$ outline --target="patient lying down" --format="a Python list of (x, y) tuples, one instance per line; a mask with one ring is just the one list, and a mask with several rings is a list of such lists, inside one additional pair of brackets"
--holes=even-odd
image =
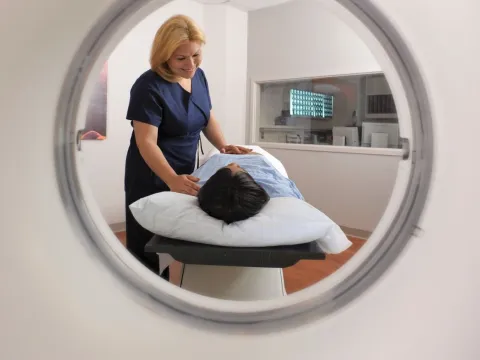
[(197, 196), (200, 208), (212, 217), (222, 220), (228, 224), (249, 218), (259, 213), (271, 198), (278, 197), (294, 197), (303, 200), (303, 197), (293, 181), (281, 174), (266, 157), (256, 153), (251, 153), (244, 155), (220, 154), (214, 155), (203, 165), (192, 174), (200, 179), (197, 184), (201, 186)]

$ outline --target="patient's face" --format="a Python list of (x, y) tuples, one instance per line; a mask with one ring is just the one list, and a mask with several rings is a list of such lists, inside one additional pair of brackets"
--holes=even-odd
[(238, 172), (247, 172), (236, 163), (231, 163), (226, 166), (226, 167), (230, 169), (232, 173), (232, 174), (236, 174)]

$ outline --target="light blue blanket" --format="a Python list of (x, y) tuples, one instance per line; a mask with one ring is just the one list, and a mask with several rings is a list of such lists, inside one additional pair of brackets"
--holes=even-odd
[(282, 197), (292, 197), (304, 200), (302, 195), (296, 186), (294, 182), (284, 176), (262, 155), (240, 155), (216, 154), (211, 157), (199, 168), (194, 171), (192, 175), (200, 179), (197, 184), (201, 186), (219, 169), (226, 166), (231, 163), (236, 163), (250, 174), (256, 182), (264, 188), (271, 198)]

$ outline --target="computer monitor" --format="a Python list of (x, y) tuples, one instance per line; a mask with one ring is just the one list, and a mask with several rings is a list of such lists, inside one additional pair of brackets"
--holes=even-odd
[(362, 125), (362, 147), (370, 147), (372, 144), (372, 133), (383, 133), (388, 134), (388, 148), (398, 148), (400, 140), (399, 127), (398, 123), (376, 123), (364, 122)]

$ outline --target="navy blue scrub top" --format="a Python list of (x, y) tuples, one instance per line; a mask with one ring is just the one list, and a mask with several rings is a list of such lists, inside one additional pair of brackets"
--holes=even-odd
[[(170, 165), (177, 174), (190, 174), (194, 171), (196, 154), (201, 132), (207, 125), (210, 117), (211, 103), (207, 81), (203, 70), (199, 68), (192, 79), (191, 94), (182, 88), (180, 84), (168, 82), (152, 70), (148, 70), (139, 77), (132, 87), (130, 94), (130, 101), (127, 113), (127, 119), (146, 123), (158, 127), (158, 138), (157, 143)], [(137, 192), (136, 187), (149, 188), (167, 189), (165, 183), (153, 173), (141, 156), (136, 143), (134, 130), (132, 133), (126, 161), (125, 178), (125, 192)]]

